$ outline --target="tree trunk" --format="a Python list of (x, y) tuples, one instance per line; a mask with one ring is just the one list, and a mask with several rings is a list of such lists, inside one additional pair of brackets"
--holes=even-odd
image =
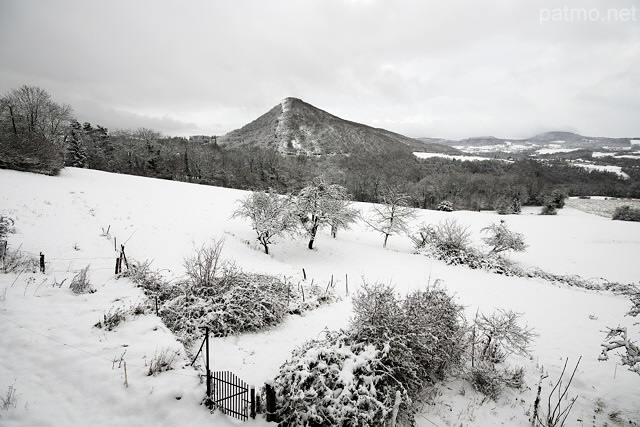
[(318, 227), (318, 225), (314, 225), (311, 229), (309, 235), (310, 233), (310, 240), (308, 245), (308, 249), (313, 249), (313, 246), (317, 231)]

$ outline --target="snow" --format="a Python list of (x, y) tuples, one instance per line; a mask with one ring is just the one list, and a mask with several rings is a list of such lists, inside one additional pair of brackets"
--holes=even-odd
[(471, 156), (465, 156), (449, 155), (438, 153), (414, 152), (413, 154), (417, 157), (423, 159), (431, 158), (436, 157), (445, 158), (450, 160), (471, 161), (477, 161), (498, 160), (506, 161), (508, 160), (497, 159), (493, 159), (485, 157)]
[[(526, 426), (542, 369), (550, 375), (543, 383), (543, 403), (568, 357), (571, 370), (579, 357), (583, 357), (568, 395), (579, 396), (566, 425), (604, 424), (616, 410), (627, 425), (640, 422), (640, 378), (619, 365), (614, 354), (608, 362), (597, 361), (606, 327), (627, 326), (633, 339), (640, 337), (640, 327), (624, 315), (631, 306), (627, 297), (554, 284), (543, 280), (502, 276), (447, 264), (412, 253), (412, 244), (406, 236), (392, 236), (384, 250), (381, 236), (359, 223), (332, 240), (326, 232), (318, 236), (315, 250), (308, 250), (304, 239), (282, 239), (271, 247), (271, 255), (263, 254), (247, 221), (230, 218), (237, 200), (249, 194), (243, 191), (68, 168), (58, 178), (0, 169), (0, 214), (15, 219), (15, 233), (9, 235), (9, 248), (46, 255), (47, 273), (0, 274), (0, 396), (4, 397), (9, 386), (16, 384), (16, 405), (0, 412), (1, 426), (43, 425), (232, 426), (244, 424), (217, 411), (212, 415), (200, 403), (206, 391), (198, 376), (202, 373), (202, 356), (193, 368), (180, 344), (154, 314), (130, 316), (111, 332), (93, 327), (105, 314), (120, 307), (129, 308), (145, 301), (142, 292), (126, 279), (115, 280), (113, 273), (116, 254), (113, 238), (125, 245), (127, 256), (141, 261), (148, 260), (169, 279), (183, 275), (182, 259), (208, 240), (225, 238), (223, 256), (248, 271), (281, 275), (296, 283), (328, 284), (332, 276), (341, 301), (298, 316), (290, 316), (279, 326), (266, 332), (211, 339), (211, 370), (230, 370), (257, 389), (275, 376), (281, 366), (304, 341), (321, 337), (324, 329), (335, 330), (347, 326), (351, 312), (351, 296), (363, 282), (392, 283), (401, 294), (439, 281), (464, 305), (468, 320), (478, 311), (489, 314), (498, 307), (523, 312), (523, 320), (541, 335), (534, 343), (533, 360), (510, 355), (509, 363), (525, 367), (525, 387), (522, 391), (508, 389), (497, 402), (487, 401), (462, 379), (453, 379), (431, 393), (432, 399), (417, 419), (419, 426), (478, 426), (495, 425)], [(638, 284), (640, 273), (636, 255), (640, 252), (640, 224), (613, 220), (567, 207), (554, 216), (537, 216), (538, 208), (525, 208), (521, 215), (504, 217), (491, 212), (456, 212), (420, 211), (415, 224), (454, 218), (471, 228), (475, 242), (481, 243), (480, 228), (505, 218), (510, 229), (525, 235), (528, 251), (511, 255), (511, 259), (524, 268), (538, 267), (548, 272)], [(181, 351), (175, 370), (147, 377), (150, 360), (164, 349)], [(67, 288), (72, 276), (88, 264), (95, 293), (75, 295)], [(260, 415), (248, 425), (269, 425)], [(368, 213), (368, 204), (355, 204), (356, 208)], [(127, 362), (127, 385), (122, 361)], [(351, 369), (341, 373), (348, 380)]]
[(571, 165), (591, 170), (601, 171), (614, 173), (618, 175), (623, 178), (628, 179), (629, 175), (622, 171), (622, 167), (618, 166), (604, 165), (597, 165), (585, 163), (579, 163), (575, 162), (570, 164)]
[(595, 158), (608, 157), (621, 158), (636, 159), (640, 159), (640, 153), (636, 152), (635, 152), (631, 154), (620, 155), (616, 155), (615, 152), (595, 152), (591, 155)]
[(570, 152), (580, 150), (576, 148), (575, 149), (563, 148), (543, 148), (545, 149), (541, 149), (537, 150), (537, 153), (542, 155), (547, 154), (567, 153)]

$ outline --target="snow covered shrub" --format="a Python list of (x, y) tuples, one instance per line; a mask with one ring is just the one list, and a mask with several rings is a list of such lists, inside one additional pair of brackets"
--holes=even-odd
[[(393, 414), (396, 391), (400, 391), (406, 409), (408, 398), (402, 386), (391, 377), (382, 360), (390, 348), (355, 341), (349, 332), (327, 332), (324, 339), (308, 342), (294, 351), (291, 359), (280, 367), (280, 372), (272, 384), (276, 390), (277, 414), (280, 425), (341, 426), (371, 426), (388, 424)], [(411, 425), (413, 419), (407, 419)]]
[(532, 342), (538, 335), (533, 328), (526, 326), (522, 327), (517, 323), (523, 313), (499, 309), (488, 317), (481, 313), (475, 320), (475, 326), (478, 331), (477, 341), (473, 343), (474, 347), (479, 347), (478, 355), (479, 359), (493, 363), (503, 362), (507, 355), (513, 353), (525, 356), (530, 355), (530, 346)]
[(94, 325), (94, 327), (105, 330), (110, 331), (114, 330), (116, 326), (117, 326), (126, 319), (126, 313), (122, 308), (118, 308), (114, 310), (109, 310), (109, 312), (103, 315), (103, 319)]
[(545, 204), (541, 209), (540, 213), (538, 214), (543, 215), (557, 215), (557, 208), (554, 206), (549, 204)]
[(565, 205), (565, 199), (568, 198), (568, 194), (563, 190), (558, 189), (554, 189), (551, 194), (550, 196), (551, 202), (557, 209), (562, 209)]
[(260, 330), (280, 323), (288, 312), (289, 285), (274, 276), (247, 273), (234, 269), (226, 269), (208, 286), (202, 286), (187, 282), (183, 286), (183, 293), (163, 304), (159, 314), (167, 326), (184, 341), (188, 342), (200, 336), (202, 332), (200, 329), (207, 326), (214, 336), (224, 336)]
[(502, 376), (495, 368), (493, 364), (482, 363), (471, 368), (469, 375), (469, 379), (475, 390), (483, 394), (496, 402), (504, 390), (504, 382)]
[(186, 275), (191, 286), (199, 288), (211, 287), (214, 283), (219, 269), (223, 268), (223, 263), (221, 259), (221, 254), (224, 244), (224, 240), (213, 240), (209, 246), (203, 246), (195, 250), (195, 254), (184, 259), (183, 265), (186, 271)]
[(75, 275), (72, 279), (70, 286), (70, 288), (74, 294), (78, 294), (91, 293), (95, 292), (91, 285), (87, 276), (90, 265), (88, 265)]
[(165, 348), (159, 352), (161, 353), (156, 352), (149, 365), (147, 376), (155, 376), (162, 372), (173, 370), (175, 363), (177, 359), (180, 354), (180, 350), (172, 350), (169, 348)]
[(151, 262), (147, 261), (143, 262), (139, 262), (134, 260), (129, 260), (129, 269), (122, 272), (119, 277), (124, 277), (128, 278), (138, 286), (141, 287), (146, 295), (153, 298), (157, 297), (160, 303), (171, 299), (182, 293), (181, 289), (178, 285), (168, 283), (159, 271), (153, 270), (150, 268)]
[(511, 198), (503, 195), (499, 197), (494, 206), (497, 213), (501, 215), (517, 214), (521, 214), (521, 203), (519, 197), (515, 197)]
[(291, 314), (301, 314), (305, 312), (319, 307), (326, 304), (330, 304), (339, 300), (339, 296), (334, 292), (334, 288), (329, 286), (324, 289), (322, 287), (315, 285), (304, 287), (299, 285), (297, 288), (291, 287), (288, 305), (288, 312)]
[(469, 227), (465, 227), (458, 223), (456, 219), (448, 219), (435, 225), (431, 225), (422, 224), (417, 233), (412, 239), (417, 250), (428, 254), (442, 260), (450, 264), (463, 264), (470, 244), (470, 236)]
[(624, 353), (618, 353), (622, 366), (628, 366), (629, 370), (639, 375), (640, 375), (640, 347), (630, 340), (628, 336), (627, 328), (619, 326), (616, 328), (608, 328), (609, 330), (605, 338), (605, 343), (601, 344), (603, 348), (602, 353), (597, 360), (604, 361), (608, 360), (608, 352), (612, 350), (622, 348)]
[(0, 168), (39, 173), (53, 176), (58, 175), (60, 170), (64, 167), (63, 157), (53, 143), (42, 136), (33, 134), (5, 134), (0, 137)]
[(453, 298), (438, 286), (416, 291), (401, 299), (396, 295), (390, 286), (378, 285), (364, 286), (353, 300), (354, 316), (351, 321), (351, 327), (356, 341), (373, 344), (378, 348), (390, 348), (382, 361), (390, 374), (402, 384), (412, 398), (418, 397), (427, 384), (443, 378), (462, 363), (464, 348), (464, 327), (461, 307), (453, 302)]
[(632, 207), (628, 205), (623, 205), (625, 206), (620, 206), (615, 209), (612, 219), (615, 220), (632, 221), (636, 221), (636, 222), (640, 221), (640, 209), (636, 208), (632, 208)]
[(11, 218), (0, 215), (0, 241), (4, 241), (6, 238), (7, 234), (11, 231), (14, 224), (14, 222)]
[(542, 202), (543, 206), (540, 212), (540, 215), (557, 215), (557, 209), (562, 209), (565, 204), (565, 199), (569, 196), (562, 190), (555, 189), (557, 190), (553, 190), (551, 194), (544, 194), (538, 197)]
[(524, 242), (524, 236), (520, 233), (514, 232), (508, 229), (504, 220), (501, 220), (500, 223), (494, 223), (484, 227), (481, 231), (486, 233), (489, 235), (483, 238), (484, 243), (491, 247), (490, 254), (495, 254), (507, 251), (524, 252), (527, 246)]
[(437, 209), (439, 211), (451, 212), (454, 210), (453, 203), (447, 200), (443, 200), (445, 201), (442, 201), (438, 204)]

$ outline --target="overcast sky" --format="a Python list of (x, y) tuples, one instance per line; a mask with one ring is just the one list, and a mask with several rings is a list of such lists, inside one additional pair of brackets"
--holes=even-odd
[(56, 102), (71, 104), (79, 121), (114, 129), (148, 127), (170, 135), (221, 135), (252, 121), (291, 95), (340, 117), (416, 137), (461, 138), (484, 135), (518, 139), (551, 130), (566, 130), (592, 136), (640, 136), (640, 3), (632, 0), (497, 0), (471, 1), (441, 0), (195, 0), (191, 1), (85, 0), (0, 0), (0, 95), (23, 85), (37, 86), (49, 92)]

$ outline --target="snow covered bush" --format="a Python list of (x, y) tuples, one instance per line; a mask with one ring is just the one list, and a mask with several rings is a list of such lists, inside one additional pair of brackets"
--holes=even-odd
[(11, 230), (14, 224), (14, 220), (10, 218), (5, 216), (0, 215), (0, 241), (2, 241), (6, 240), (6, 236)]
[(330, 304), (339, 300), (339, 296), (334, 291), (333, 287), (328, 286), (324, 289), (317, 285), (303, 286), (299, 283), (298, 287), (291, 287), (290, 292), (288, 306), (289, 307), (288, 312), (291, 314), (301, 314), (307, 311), (312, 310), (326, 304)]
[(454, 210), (453, 205), (453, 203), (447, 200), (443, 200), (445, 201), (442, 201), (438, 204), (437, 209), (439, 211), (451, 212)]
[(416, 250), (420, 252), (425, 252), (439, 259), (445, 260), (450, 264), (465, 264), (464, 260), (470, 244), (470, 236), (469, 227), (465, 227), (458, 223), (456, 219), (448, 219), (435, 225), (429, 224), (430, 225), (422, 224), (412, 239), (414, 243)]
[(625, 353), (619, 353), (622, 366), (628, 366), (629, 370), (639, 375), (640, 375), (640, 347), (630, 340), (628, 336), (627, 328), (619, 326), (616, 328), (608, 328), (609, 330), (605, 338), (605, 343), (602, 344), (603, 350), (598, 360), (603, 361), (608, 360), (608, 352), (617, 349), (623, 349)]
[(75, 275), (72, 279), (70, 286), (70, 288), (74, 294), (78, 294), (91, 293), (95, 292), (91, 285), (87, 276), (90, 265), (88, 265)]
[(472, 367), (469, 374), (469, 379), (475, 390), (495, 401), (501, 396), (504, 388), (504, 381), (500, 373), (498, 372), (493, 364), (481, 364)]
[[(628, 332), (626, 327), (619, 326), (615, 328), (610, 328), (605, 338), (605, 343), (601, 344), (603, 348), (602, 352), (598, 360), (603, 361), (608, 360), (608, 352), (617, 349), (622, 349), (625, 353), (618, 353), (623, 366), (628, 366), (629, 370), (640, 375), (640, 347), (628, 337)], [(632, 307), (626, 315), (637, 317), (640, 313), (640, 292), (636, 288), (635, 292), (631, 295)]]
[(160, 303), (171, 299), (182, 293), (181, 288), (176, 284), (172, 284), (166, 281), (162, 274), (156, 270), (151, 269), (151, 262), (147, 261), (143, 262), (139, 262), (135, 260), (129, 260), (129, 268), (121, 273), (119, 277), (124, 277), (128, 278), (138, 286), (142, 288), (145, 294), (151, 298), (157, 298)]
[(474, 347), (479, 347), (478, 358), (493, 363), (503, 362), (507, 355), (513, 353), (524, 356), (530, 355), (530, 347), (532, 342), (538, 335), (532, 327), (519, 325), (519, 320), (522, 316), (522, 313), (506, 310), (499, 309), (488, 317), (480, 312), (475, 321), (475, 327), (478, 331), (476, 342), (473, 343)]
[(294, 352), (291, 360), (282, 365), (274, 383), (277, 392), (278, 410), (281, 425), (356, 426), (381, 425), (414, 425), (414, 402), (421, 398), (426, 387), (461, 365), (465, 346), (462, 310), (444, 290), (437, 286), (412, 293), (402, 300), (389, 285), (365, 285), (354, 298), (354, 315), (348, 329), (338, 332), (327, 332), (324, 339), (308, 342)]
[(472, 341), (471, 346), (471, 368), (468, 374), (468, 378), (475, 390), (481, 392), (491, 399), (496, 400), (500, 397), (505, 385), (514, 388), (519, 388), (523, 385), (524, 369), (506, 367), (500, 371), (496, 368), (496, 364), (503, 363), (509, 354), (529, 355), (531, 342), (537, 335), (531, 327), (518, 325), (518, 320), (523, 314), (511, 311), (499, 310), (490, 316), (479, 314), (476, 318), (471, 337)]
[(500, 223), (494, 223), (484, 227), (481, 231), (486, 233), (489, 235), (483, 238), (484, 243), (491, 247), (489, 254), (495, 254), (507, 251), (524, 252), (527, 246), (524, 241), (524, 236), (520, 233), (514, 232), (508, 229), (504, 220), (501, 220)]
[(196, 249), (194, 254), (185, 258), (183, 264), (188, 278), (187, 283), (194, 287), (201, 288), (211, 287), (215, 283), (217, 274), (225, 265), (221, 258), (221, 254), (224, 246), (224, 240), (213, 240), (210, 245), (204, 245)]
[(236, 269), (226, 269), (208, 286), (197, 286), (192, 283), (183, 283), (182, 294), (164, 303), (160, 310), (160, 316), (168, 327), (185, 343), (201, 336), (203, 327), (208, 327), (211, 334), (215, 336), (224, 336), (255, 331), (279, 324), (288, 312), (289, 285), (276, 277), (267, 275), (242, 272)]
[(373, 344), (378, 348), (390, 347), (383, 362), (391, 375), (404, 385), (411, 398), (417, 398), (427, 385), (443, 378), (462, 363), (465, 346), (464, 337), (465, 329), (462, 313), (462, 307), (454, 303), (453, 299), (441, 287), (436, 286), (410, 293), (403, 299), (396, 295), (390, 286), (376, 284), (364, 286), (353, 299), (353, 316), (350, 327), (357, 342)]
[(401, 384), (396, 383), (389, 374), (382, 360), (389, 348), (355, 341), (350, 332), (327, 332), (325, 338), (308, 342), (293, 352), (291, 359), (281, 366), (280, 371), (272, 384), (276, 390), (277, 408), (277, 416), (281, 425), (293, 426), (297, 425), (326, 426), (370, 426), (387, 424), (393, 414), (396, 393), (398, 389), (404, 397), (404, 407), (408, 399)]
[(180, 354), (180, 350), (172, 350), (169, 348), (165, 348), (159, 352), (159, 354), (157, 350), (150, 362), (148, 371), (146, 376), (155, 376), (162, 372), (173, 370), (176, 362)]
[(541, 209), (541, 210), (539, 214), (542, 215), (557, 215), (557, 208), (554, 206), (550, 204), (545, 204)]
[(630, 205), (619, 206), (619, 207), (615, 208), (612, 219), (614, 220), (633, 221), (640, 221), (640, 209), (636, 208), (632, 208)]

